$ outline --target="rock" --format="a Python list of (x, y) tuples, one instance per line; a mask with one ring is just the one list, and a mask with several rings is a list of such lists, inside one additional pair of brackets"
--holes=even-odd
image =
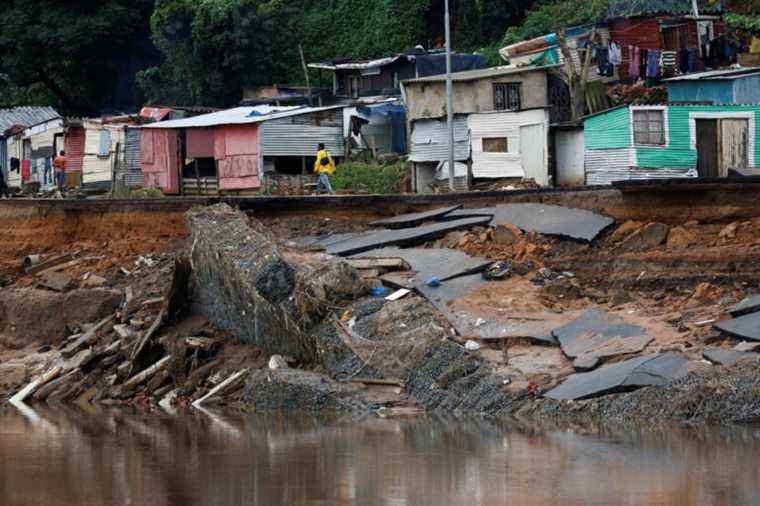
[(610, 304), (614, 307), (629, 303), (633, 300), (628, 290), (618, 289), (613, 292), (610, 302)]
[(269, 369), (272, 370), (283, 369), (288, 368), (288, 365), (284, 358), (280, 355), (271, 355), (268, 365)]
[(571, 375), (561, 384), (545, 394), (546, 397), (558, 400), (577, 400), (590, 398), (617, 392), (630, 391), (644, 386), (657, 385), (663, 385), (675, 379), (681, 378), (691, 371), (690, 362), (680, 353), (666, 353), (642, 356), (602, 367), (591, 372), (579, 373)]
[(740, 352), (750, 352), (760, 350), (760, 342), (751, 342), (743, 341), (737, 344), (733, 349)]
[(85, 288), (93, 288), (102, 287), (107, 284), (107, 279), (100, 276), (94, 274), (90, 274), (80, 283), (80, 287)]
[(732, 239), (736, 237), (736, 233), (740, 225), (739, 222), (733, 222), (723, 228), (719, 233), (719, 238), (724, 239)]
[(689, 220), (685, 222), (683, 226), (689, 228), (694, 227), (699, 225), (699, 221), (695, 220)]
[(49, 271), (51, 272), (42, 273), (38, 282), (39, 286), (58, 292), (64, 292), (71, 287), (73, 281), (72, 277), (64, 273)]
[(506, 246), (510, 246), (519, 240), (523, 235), (520, 229), (515, 225), (508, 223), (496, 225), (493, 231), (493, 241), (498, 244)]
[(713, 287), (710, 283), (703, 282), (696, 287), (692, 298), (701, 301), (712, 301), (717, 299), (718, 295), (721, 290), (719, 287)]
[(539, 375), (545, 375), (555, 378), (563, 377), (574, 372), (570, 363), (559, 348), (553, 348), (544, 346), (524, 345), (516, 345), (509, 348), (507, 364), (510, 368), (518, 371), (528, 378)]
[(662, 244), (668, 236), (669, 230), (668, 226), (661, 223), (651, 223), (633, 233), (620, 243), (619, 250), (627, 252), (631, 252), (646, 251)]
[(643, 223), (636, 221), (629, 220), (620, 225), (612, 234), (609, 239), (614, 242), (619, 242), (623, 240), (631, 234), (637, 231), (643, 227)]
[(696, 235), (682, 227), (674, 227), (669, 231), (667, 239), (667, 249), (684, 249), (694, 244), (697, 240)]
[(472, 340), (468, 340), (465, 344), (465, 349), (472, 352), (473, 351), (477, 351), (479, 350), (481, 346), (476, 342)]
[(577, 357), (572, 364), (575, 370), (582, 372), (589, 371), (596, 368), (600, 362), (600, 358), (593, 354), (588, 354)]
[(760, 311), (735, 318), (717, 322), (714, 327), (723, 332), (741, 339), (747, 339), (756, 341), (760, 341)]
[(732, 365), (742, 359), (756, 357), (760, 356), (760, 353), (744, 352), (716, 347), (711, 347), (704, 350), (703, 357), (713, 363), (720, 365)]

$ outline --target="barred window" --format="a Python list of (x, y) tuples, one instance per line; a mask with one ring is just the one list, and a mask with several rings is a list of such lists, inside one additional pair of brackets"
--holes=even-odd
[(521, 83), (494, 83), (494, 105), (496, 110), (516, 111), (521, 109)]
[(637, 145), (665, 145), (664, 115), (664, 111), (660, 110), (642, 110), (638, 111), (633, 111), (634, 142)]

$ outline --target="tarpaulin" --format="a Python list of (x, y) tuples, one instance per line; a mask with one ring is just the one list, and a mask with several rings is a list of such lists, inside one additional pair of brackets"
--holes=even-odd
[[(432, 54), (416, 56), (417, 77), (421, 77), (446, 74), (446, 62), (444, 53), (439, 54)], [(484, 57), (479, 55), (451, 54), (451, 58), (452, 72), (458, 72), (486, 68), (486, 62)]]

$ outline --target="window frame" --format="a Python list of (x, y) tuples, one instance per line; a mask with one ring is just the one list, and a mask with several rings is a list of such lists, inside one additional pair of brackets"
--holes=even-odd
[[(494, 111), (501, 111), (512, 112), (521, 111), (523, 107), (522, 101), (523, 97), (522, 88), (523, 84), (520, 80), (516, 82), (494, 82), (492, 86)], [(509, 94), (510, 89), (517, 92), (517, 108), (512, 108), (508, 105), (510, 101)], [(503, 97), (505, 107), (499, 108), (498, 91), (502, 86), (504, 89), (504, 99)]]
[[(631, 108), (630, 118), (631, 138), (631, 145), (635, 147), (653, 148), (658, 149), (667, 148), (669, 144), (668, 111), (667, 107), (663, 106), (642, 106)], [(659, 122), (662, 126), (660, 131), (662, 142), (651, 142), (652, 136), (657, 133), (657, 130), (651, 129), (651, 125)], [(652, 120), (650, 115), (657, 112), (661, 118), (661, 122)], [(642, 121), (637, 119), (637, 114), (646, 113), (646, 120)], [(637, 126), (643, 123), (646, 125), (646, 130), (637, 129)], [(647, 137), (647, 141), (645, 143), (637, 133), (641, 134)]]
[[(483, 153), (500, 154), (509, 154), (509, 138), (505, 135), (506, 136), (494, 137), (481, 137), (481, 150)], [(492, 150), (486, 149), (486, 141), (499, 141), (503, 139), (504, 141), (504, 150)]]

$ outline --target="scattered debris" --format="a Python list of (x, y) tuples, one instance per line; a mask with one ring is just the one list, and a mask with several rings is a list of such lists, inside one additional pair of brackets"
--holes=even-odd
[(414, 227), (419, 225), (426, 221), (443, 218), (450, 213), (462, 207), (461, 205), (457, 205), (450, 207), (435, 209), (429, 211), (399, 215), (393, 217), (375, 221), (370, 223), (371, 226), (387, 227), (392, 229)]

